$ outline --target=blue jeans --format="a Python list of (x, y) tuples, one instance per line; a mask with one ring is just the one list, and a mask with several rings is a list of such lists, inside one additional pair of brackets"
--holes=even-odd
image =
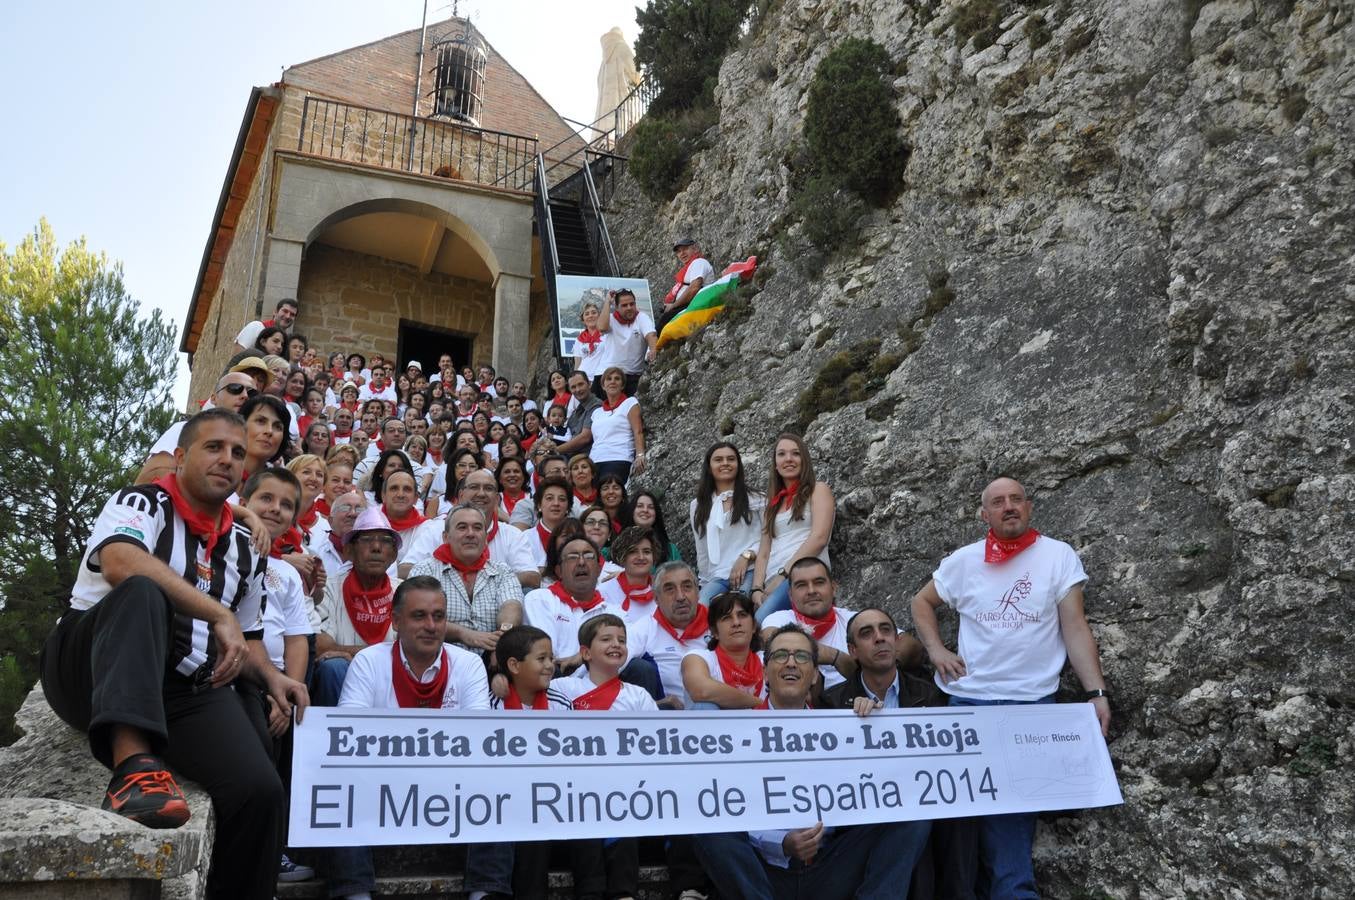
[(467, 894), (476, 891), (512, 894), (512, 877), (514, 861), (514, 843), (478, 843), (468, 845), (463, 888)]
[[(977, 818), (979, 867), (975, 896), (995, 900), (1038, 900), (1033, 867), (1032, 853), (1037, 817), (1036, 813), (1015, 813)], [(951, 696), (949, 702), (950, 706), (990, 706), (1052, 703), (1055, 698), (1052, 694), (1034, 701), (1008, 700), (988, 700)]]
[(311, 703), (316, 706), (337, 707), (350, 662), (342, 657), (330, 657), (316, 663), (312, 673), (312, 681), (310, 693)]
[(604, 477), (610, 475), (618, 475), (624, 485), (628, 480), (633, 463), (626, 461), (607, 461), (596, 463), (597, 477), (599, 481)]
[[(721, 593), (731, 590), (729, 578), (711, 578), (701, 590), (699, 600), (702, 605), (708, 607), (715, 596)], [(734, 589), (746, 593), (750, 593), (753, 579), (753, 568), (749, 566), (741, 585)]]
[(787, 869), (766, 863), (742, 832), (694, 835), (695, 850), (712, 882), (720, 887), (722, 895), (748, 900), (779, 900), (783, 898), (812, 898), (816, 900), (894, 900), (906, 894), (911, 873), (926, 844), (932, 823), (926, 821), (881, 823), (839, 828), (827, 839), (811, 864), (805, 865), (794, 859)]
[(791, 609), (791, 605), (789, 597), (789, 578), (783, 578), (776, 588), (764, 596), (763, 603), (757, 608), (755, 618), (760, 627), (766, 618), (775, 612)]

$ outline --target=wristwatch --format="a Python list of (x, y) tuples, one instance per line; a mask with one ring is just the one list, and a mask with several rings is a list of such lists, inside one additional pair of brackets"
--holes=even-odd
[(1084, 700), (1089, 701), (1096, 698), (1103, 698), (1109, 700), (1110, 696), (1106, 690), (1102, 689), (1095, 689), (1093, 690), (1089, 690), (1084, 693)]
[(756, 552), (749, 548), (739, 555), (744, 559), (749, 562), (753, 561), (756, 557)]

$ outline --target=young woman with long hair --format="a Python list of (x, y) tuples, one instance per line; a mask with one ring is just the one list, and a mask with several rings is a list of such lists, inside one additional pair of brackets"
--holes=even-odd
[(817, 557), (825, 563), (830, 563), (828, 549), (835, 513), (835, 501), (831, 490), (826, 483), (816, 481), (808, 448), (801, 436), (788, 432), (779, 435), (774, 445), (770, 468), (767, 506), (764, 512), (761, 538), (757, 554), (752, 590), (759, 624), (773, 612), (790, 608), (787, 572), (792, 563), (806, 557)]
[(765, 497), (748, 489), (741, 455), (735, 445), (727, 441), (720, 441), (707, 450), (695, 495), (689, 506), (689, 525), (693, 533), (701, 588), (700, 601), (707, 606), (716, 595), (732, 589), (750, 593), (761, 534)]

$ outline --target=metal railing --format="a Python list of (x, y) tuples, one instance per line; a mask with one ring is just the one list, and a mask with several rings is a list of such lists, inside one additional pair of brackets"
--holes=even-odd
[[(540, 246), (542, 273), (546, 286), (552, 322), (559, 322), (559, 308), (556, 276), (559, 270), (558, 250), (555, 245), (553, 224), (550, 207), (549, 187), (544, 159), (541, 155), (537, 155), (532, 166), (535, 215)], [(556, 344), (555, 353), (560, 369), (568, 370), (568, 365)]]
[(316, 156), (430, 176), (438, 176), (524, 191), (532, 190), (534, 177), (532, 162), (539, 156), (537, 138), (477, 128), (460, 123), (419, 117), (312, 96), (305, 98), (296, 150)]
[(592, 166), (586, 163), (582, 169), (583, 188), (581, 192), (579, 207), (594, 264), (599, 274), (611, 277), (619, 277), (621, 273), (607, 227), (592, 172)]

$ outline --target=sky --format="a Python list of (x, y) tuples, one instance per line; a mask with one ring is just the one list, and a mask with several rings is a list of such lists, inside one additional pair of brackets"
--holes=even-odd
[[(145, 308), (157, 308), (181, 329), (251, 86), (275, 83), (287, 66), (420, 26), (423, 0), (234, 0), (212, 3), (135, 0), (123, 3), (46, 1), (7, 4), (5, 28), (0, 29), (0, 82), (6, 85), (6, 135), (0, 146), (0, 243), (13, 247), (46, 215), (61, 247), (84, 235), (91, 247), (122, 263), (127, 291)], [(488, 41), (565, 116), (583, 122), (593, 119), (601, 34), (618, 25), (633, 44), (636, 35), (635, 8), (647, 0), (460, 0), (459, 14), (469, 15)], [(451, 0), (428, 0), (429, 23), (445, 20), (452, 12)], [(181, 353), (175, 405), (185, 406), (188, 377), (186, 359)]]

